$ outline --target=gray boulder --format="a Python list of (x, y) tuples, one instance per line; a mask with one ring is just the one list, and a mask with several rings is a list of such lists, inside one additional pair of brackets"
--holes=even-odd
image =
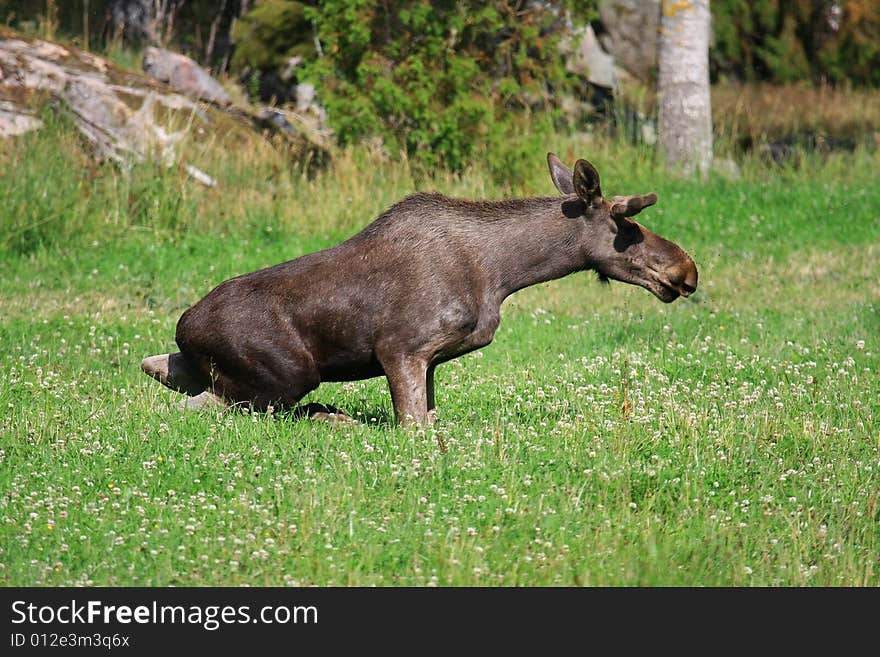
[(18, 106), (11, 102), (0, 100), (0, 138), (5, 137), (17, 136), (42, 127), (42, 121), (33, 115), (33, 112), (27, 107)]
[(135, 80), (110, 69), (106, 62), (89, 53), (38, 39), (16, 38), (14, 34), (0, 30), (0, 137), (13, 137), (41, 127), (42, 123), (35, 114), (33, 105), (48, 96), (70, 115), (82, 134), (93, 145), (97, 158), (112, 160), (126, 167), (135, 161), (155, 156), (168, 166), (176, 160), (175, 145), (183, 137), (183, 132), (173, 132), (156, 119), (153, 109), (157, 103), (165, 106), (165, 110), (184, 110), (191, 114), (203, 116), (196, 104), (181, 95), (138, 85)]
[(145, 51), (143, 59), (142, 68), (147, 75), (167, 84), (174, 90), (193, 99), (211, 102), (223, 107), (227, 107), (232, 104), (232, 99), (222, 86), (194, 61), (186, 56), (163, 49), (152, 47), (148, 47)]
[(661, 0), (606, 0), (599, 5), (600, 20), (607, 33), (600, 37), (601, 44), (613, 57), (617, 64), (628, 73), (643, 82), (651, 82), (655, 75), (657, 64), (657, 47)]
[(592, 84), (614, 90), (618, 84), (614, 57), (605, 51), (600, 44), (593, 29), (589, 24), (576, 30), (570, 40), (563, 45), (563, 51), (566, 56), (566, 70), (583, 76)]

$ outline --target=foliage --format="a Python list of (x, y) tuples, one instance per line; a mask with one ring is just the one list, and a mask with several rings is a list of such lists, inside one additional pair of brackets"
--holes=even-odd
[(265, 71), (283, 69), (292, 57), (313, 57), (315, 53), (312, 37), (312, 29), (310, 21), (306, 19), (303, 4), (294, 0), (268, 0), (260, 3), (238, 21), (231, 32), (236, 45), (232, 60), (233, 68), (249, 68), (254, 71)]
[[(161, 3), (144, 0), (0, 0), (0, 21), (45, 37), (57, 36), (104, 49), (118, 37), (124, 37), (128, 46), (142, 44), (147, 32), (166, 45), (185, 52), (207, 65), (226, 66), (232, 53), (240, 66), (259, 67), (263, 75), (295, 47), (312, 43), (312, 37), (299, 22), (297, 3), (284, 0), (175, 0)], [(711, 6), (715, 42), (710, 55), (715, 76), (778, 82), (810, 80), (880, 86), (880, 0), (713, 0)], [(455, 26), (444, 14), (461, 6), (460, 15), (480, 11), (488, 3), (467, 2), (457, 4), (448, 0), (368, 3), (360, 0), (306, 1), (332, 38), (337, 28), (353, 27), (360, 36), (340, 34), (339, 45), (355, 43), (366, 34), (372, 51), (377, 47), (375, 23), (397, 26), (402, 14), (428, 11), (428, 20), (441, 20), (440, 31)], [(579, 25), (596, 19), (597, 0), (555, 0), (549, 3), (510, 2), (488, 2), (490, 12), (506, 6), (519, 14), (567, 11)], [(422, 36), (409, 20), (411, 35), (419, 42), (412, 50), (423, 50)], [(519, 29), (515, 21), (495, 21), (497, 25)], [(443, 55), (461, 54), (455, 47)], [(356, 63), (348, 60), (348, 73)], [(483, 29), (475, 23), (470, 30)]]
[(480, 149), (511, 148), (510, 137), (517, 115), (532, 111), (552, 111), (568, 80), (557, 51), (559, 19), (547, 6), (505, 0), (464, 2), (411, 0), (395, 3), (376, 3), (363, 0), (332, 0), (307, 11), (315, 23), (324, 56), (310, 63), (304, 75), (316, 83), (342, 144), (379, 134), (391, 152), (404, 151), (409, 157), (428, 168), (443, 166), (462, 170)]
[(839, 82), (875, 86), (880, 85), (880, 0), (851, 0), (844, 2), (833, 0), (765, 0), (761, 2), (747, 2), (743, 0), (713, 0), (712, 7), (715, 43), (710, 55), (715, 75), (731, 75), (740, 79), (785, 82), (805, 80)]

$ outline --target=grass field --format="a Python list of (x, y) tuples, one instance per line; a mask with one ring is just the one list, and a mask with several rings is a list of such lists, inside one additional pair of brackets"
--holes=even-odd
[[(880, 582), (880, 200), (876, 152), (802, 163), (795, 169), (747, 168), (741, 180), (682, 181), (663, 176), (640, 153), (559, 140), (558, 152), (595, 161), (607, 194), (659, 191), (660, 202), (639, 219), (692, 254), (700, 270), (700, 291), (691, 299), (664, 306), (641, 288), (599, 285), (592, 274), (580, 274), (525, 290), (507, 301), (495, 344), (438, 369), (439, 422), (426, 429), (395, 428), (385, 380), (323, 385), (305, 400), (336, 404), (362, 421), (341, 427), (239, 412), (180, 413), (177, 396), (141, 374), (141, 358), (173, 349), (174, 326), (181, 312), (223, 279), (333, 244), (352, 233), (417, 184), (405, 167), (349, 152), (332, 171), (312, 181), (278, 171), (272, 162), (216, 160), (220, 189), (194, 189), (175, 171), (136, 170), (132, 176), (80, 167), (76, 144), (64, 137), (62, 128), (0, 152), (1, 167), (0, 358), (0, 585), (27, 585), (812, 585), (877, 586)], [(498, 186), (478, 171), (418, 181), (419, 186), (470, 197), (552, 193), (544, 162), (536, 159), (534, 178)]]

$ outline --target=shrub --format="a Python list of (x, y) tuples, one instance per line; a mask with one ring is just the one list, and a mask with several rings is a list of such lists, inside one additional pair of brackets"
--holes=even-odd
[(556, 48), (565, 22), (545, 4), (497, 0), (490, 2), (438, 0), (406, 0), (395, 3), (354, 0), (330, 0), (305, 11), (314, 22), (323, 54), (308, 64), (303, 76), (315, 82), (340, 142), (344, 144), (377, 134), (391, 153), (404, 152), (417, 164), (429, 168), (443, 166), (460, 171), (481, 148), (504, 153), (505, 160), (516, 161), (516, 124), (523, 113), (553, 114), (560, 95), (570, 82)]
[(851, 0), (845, 3), (834, 0), (763, 0), (759, 2), (745, 2), (741, 0), (712, 0), (712, 14), (715, 43), (711, 53), (712, 65), (716, 75), (732, 75), (738, 79), (783, 82), (810, 80), (817, 82), (848, 82), (858, 86), (875, 86), (880, 84), (880, 0)]
[(268, 0), (258, 4), (235, 24), (232, 33), (236, 46), (232, 59), (233, 67), (239, 69), (249, 68), (254, 71), (279, 70), (285, 68), (290, 58), (297, 56), (310, 58), (314, 56), (315, 50), (312, 39), (312, 29), (310, 21), (305, 17), (305, 8), (302, 3), (291, 0)]

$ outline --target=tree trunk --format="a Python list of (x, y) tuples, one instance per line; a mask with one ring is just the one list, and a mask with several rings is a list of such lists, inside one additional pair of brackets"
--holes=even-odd
[(211, 68), (217, 32), (219, 25), (222, 20), (226, 8), (227, 0), (222, 0), (220, 6), (219, 10), (211, 23), (208, 42), (205, 53), (205, 59), (204, 63), (206, 67)]
[(659, 100), (659, 135), (666, 168), (680, 170), (688, 176), (698, 170), (705, 177), (712, 165), (712, 129), (708, 61), (710, 22), (709, 0), (663, 0), (661, 7), (658, 90)]

